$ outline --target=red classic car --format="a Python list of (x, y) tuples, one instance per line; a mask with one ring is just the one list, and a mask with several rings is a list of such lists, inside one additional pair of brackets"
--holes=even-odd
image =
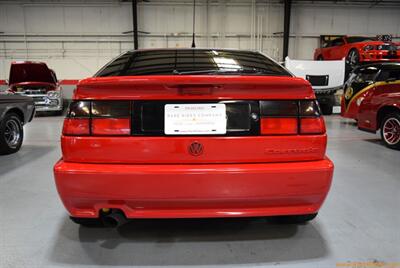
[(186, 218), (276, 216), (283, 221), (304, 222), (315, 217), (328, 193), (333, 175), (333, 164), (325, 155), (327, 139), (324, 122), (310, 84), (302, 78), (295, 78), (285, 69), (269, 58), (256, 52), (218, 49), (160, 49), (127, 52), (110, 62), (93, 77), (80, 81), (76, 89), (64, 125), (61, 139), (62, 157), (54, 168), (55, 180), (59, 194), (73, 221), (83, 225), (111, 223), (116, 224), (128, 219), (139, 218)]
[(345, 58), (347, 63), (352, 66), (356, 66), (360, 63), (367, 62), (396, 61), (400, 61), (400, 50), (398, 49), (398, 45), (392, 42), (379, 41), (375, 38), (354, 36), (343, 36), (345, 37), (340, 37), (328, 42), (321, 48), (317, 48), (314, 53), (314, 60), (340, 60)]
[(382, 139), (388, 148), (400, 149), (400, 63), (386, 63), (369, 67), (378, 69), (371, 84), (363, 89), (356, 102), (359, 102), (359, 106), (357, 116), (359, 129), (374, 132), (380, 129)]
[(37, 112), (53, 112), (59, 115), (63, 110), (63, 102), (62, 89), (57, 80), (55, 72), (49, 68), (44, 62), (20, 61), (16, 61), (11, 64), (8, 83), (9, 87), (9, 91), (19, 95), (31, 97), (34, 101)]

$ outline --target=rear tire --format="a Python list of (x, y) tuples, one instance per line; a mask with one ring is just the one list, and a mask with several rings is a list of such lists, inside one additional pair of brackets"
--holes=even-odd
[(63, 115), (63, 111), (65, 110), (61, 109), (63, 110), (52, 112), (53, 117), (54, 116), (59, 116)]
[(382, 140), (387, 147), (393, 149), (400, 150), (400, 112), (394, 112), (396, 113), (387, 114), (382, 121), (380, 128)]
[(316, 214), (295, 215), (289, 216), (282, 216), (272, 217), (271, 220), (273, 223), (284, 224), (302, 224), (307, 223), (307, 222), (312, 220), (316, 217), (318, 213), (314, 213)]
[(23, 139), (23, 124), (20, 118), (17, 114), (13, 113), (8, 113), (10, 114), (6, 114), (2, 121), (0, 123), (0, 155), (12, 154), (18, 151), (22, 145)]
[(323, 115), (332, 115), (333, 113), (333, 106), (328, 104), (323, 104), (325, 105), (321, 105), (321, 110)]
[(80, 225), (84, 227), (91, 228), (100, 228), (105, 227), (105, 226), (102, 220), (98, 218), (84, 218), (70, 217), (71, 220), (75, 223)]

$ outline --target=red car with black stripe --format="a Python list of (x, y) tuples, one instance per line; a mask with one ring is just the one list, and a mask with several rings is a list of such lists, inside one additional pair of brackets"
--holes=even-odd
[(374, 132), (380, 130), (383, 142), (390, 148), (395, 149), (400, 149), (400, 63), (389, 63), (370, 66), (376, 68), (378, 71), (375, 76), (372, 84), (361, 90), (359, 96), (355, 96), (356, 100), (359, 104), (357, 115), (359, 129)]
[(310, 84), (302, 78), (296, 78), (276, 62), (258, 52), (218, 49), (153, 49), (127, 52), (110, 62), (93, 77), (79, 81), (64, 124), (61, 140), (62, 157), (54, 168), (55, 180), (59, 194), (73, 221), (83, 225), (119, 224), (127, 219), (144, 218), (190, 218), (276, 216), (286, 222), (303, 222), (313, 219), (320, 209), (329, 191), (333, 174), (333, 164), (326, 155), (327, 138), (324, 121)]
[(343, 36), (335, 39), (324, 44), (322, 48), (317, 48), (314, 53), (314, 60), (340, 60), (344, 58), (346, 59), (346, 63), (352, 66), (356, 66), (361, 63), (389, 61), (387, 62), (400, 61), (400, 52), (397, 44), (389, 41), (381, 41), (376, 38), (371, 37), (353, 36)]

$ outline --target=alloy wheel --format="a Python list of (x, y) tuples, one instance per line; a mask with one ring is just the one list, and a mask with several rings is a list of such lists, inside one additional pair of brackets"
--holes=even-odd
[(352, 66), (354, 66), (358, 64), (359, 58), (358, 60), (358, 55), (357, 51), (353, 50), (351, 50), (348, 56), (348, 63)]
[(15, 148), (18, 146), (21, 135), (20, 130), (21, 130), (20, 127), (19, 122), (13, 119), (11, 119), (6, 122), (5, 127), (4, 135), (6, 143), (7, 143), (10, 148)]
[(388, 144), (390, 145), (394, 145), (400, 142), (400, 121), (396, 118), (390, 117), (392, 118), (387, 119), (384, 124), (383, 127), (383, 137)]

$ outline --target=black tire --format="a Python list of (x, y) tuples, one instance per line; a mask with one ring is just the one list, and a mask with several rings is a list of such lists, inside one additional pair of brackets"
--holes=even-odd
[(80, 225), (84, 227), (91, 228), (100, 228), (105, 227), (105, 226), (102, 220), (98, 218), (82, 218), (70, 217), (71, 220), (75, 223)]
[(55, 116), (59, 116), (63, 115), (63, 111), (65, 110), (62, 110), (58, 111), (52, 112), (52, 115)]
[(355, 50), (354, 48), (352, 49), (351, 49), (346, 57), (346, 65), (351, 67), (353, 69), (359, 65), (360, 63), (360, 57), (359, 53), (356, 48)]
[(325, 104), (321, 105), (321, 110), (323, 115), (332, 115), (333, 113), (333, 106), (328, 104)]
[(389, 148), (393, 149), (400, 150), (400, 112), (394, 112), (396, 113), (391, 113), (385, 116), (381, 123), (380, 130), (382, 139), (385, 145)]
[(7, 113), (3, 119), (0, 123), (0, 155), (12, 154), (18, 151), (22, 145), (24, 132), (23, 129), (23, 124), (21, 118), (15, 113)]
[(307, 223), (307, 222), (312, 220), (316, 217), (318, 213), (314, 213), (316, 214), (297, 215), (289, 216), (282, 216), (272, 217), (270, 220), (271, 222), (281, 224), (302, 224)]
[(324, 60), (322, 55), (320, 55), (317, 57), (317, 61), (323, 61)]

